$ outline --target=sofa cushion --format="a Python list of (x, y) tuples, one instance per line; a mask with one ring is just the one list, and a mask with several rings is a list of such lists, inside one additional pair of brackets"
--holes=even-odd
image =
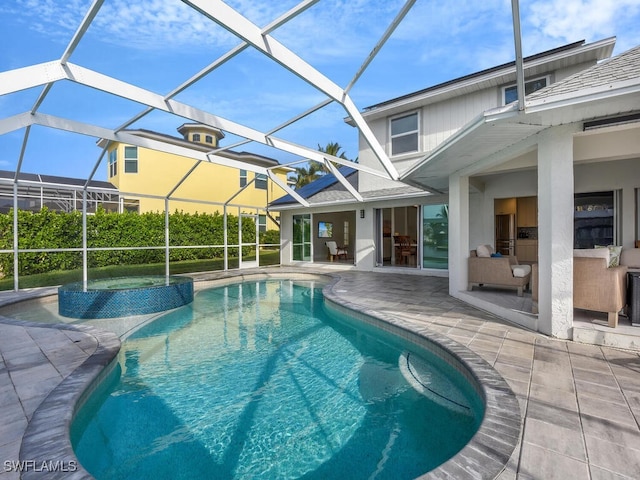
[(478, 257), (490, 257), (493, 252), (493, 248), (489, 245), (481, 245), (476, 248), (476, 252)]
[(598, 258), (604, 258), (608, 266), (609, 264), (609, 249), (605, 248), (594, 248), (592, 249), (574, 249), (574, 257), (583, 257)]
[(527, 264), (523, 264), (525, 265), (510, 265), (514, 277), (523, 278), (530, 274), (531, 272), (531, 266)]
[(607, 248), (609, 252), (609, 256), (608, 267), (616, 267), (620, 265), (620, 257), (622, 249), (622, 246), (609, 245), (607, 246), (595, 245), (595, 249), (603, 248)]

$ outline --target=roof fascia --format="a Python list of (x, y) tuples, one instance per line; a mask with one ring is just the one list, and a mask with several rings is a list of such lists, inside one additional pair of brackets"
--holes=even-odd
[[(381, 202), (391, 200), (398, 201), (396, 200), (413, 199), (432, 195), (432, 193), (427, 191), (420, 192), (416, 192), (395, 195), (392, 197), (388, 196), (370, 197), (365, 198), (361, 201), (354, 198), (350, 199), (330, 201), (320, 202), (308, 202), (308, 206), (312, 208), (319, 207), (334, 206), (338, 205), (353, 206), (377, 202)], [(284, 205), (270, 205), (268, 210), (280, 211), (300, 209), (300, 205), (292, 202)]]

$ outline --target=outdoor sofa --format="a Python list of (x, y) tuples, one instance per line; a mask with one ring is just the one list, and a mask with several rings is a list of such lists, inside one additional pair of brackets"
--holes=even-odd
[(474, 286), (478, 286), (489, 285), (493, 286), (515, 288), (518, 296), (523, 296), (523, 290), (529, 284), (531, 275), (531, 265), (519, 265), (516, 256), (496, 256), (491, 245), (479, 245), (477, 249), (470, 252), (470, 256), (468, 260), (468, 290), (471, 291)]

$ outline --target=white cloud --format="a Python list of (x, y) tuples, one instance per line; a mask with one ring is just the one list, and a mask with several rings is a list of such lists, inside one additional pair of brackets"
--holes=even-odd
[(610, 36), (617, 36), (627, 48), (640, 42), (640, 31), (637, 17), (640, 12), (640, 0), (548, 0), (532, 3), (526, 11), (526, 23), (532, 28), (528, 36), (533, 43), (545, 38), (563, 42), (570, 42), (584, 39), (588, 41), (593, 41)]

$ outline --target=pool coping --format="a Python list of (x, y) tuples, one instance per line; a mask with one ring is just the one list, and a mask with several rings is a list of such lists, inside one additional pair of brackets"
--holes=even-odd
[(455, 365), (451, 365), (469, 379), (476, 382), (485, 402), (485, 413), (478, 430), (467, 444), (454, 456), (436, 468), (417, 478), (424, 480), (449, 480), (494, 479), (505, 469), (513, 453), (520, 441), (522, 422), (519, 404), (515, 394), (504, 378), (486, 361), (468, 348), (451, 339), (424, 326), (421, 331), (416, 331), (415, 327), (397, 317), (379, 312), (348, 301), (335, 292), (340, 280), (337, 279), (323, 288), (323, 295), (329, 301), (348, 309), (351, 314), (366, 322), (410, 341), (421, 339), (417, 343), (437, 354), (433, 347), (441, 349), (459, 362), (463, 369)]
[[(219, 276), (214, 273), (209, 274), (207, 280), (199, 280), (194, 276), (196, 290), (249, 280), (274, 279), (304, 280), (321, 279), (328, 281), (323, 288), (324, 297), (334, 304), (346, 309), (360, 319), (410, 340), (436, 345), (459, 361), (477, 383), (485, 400), (485, 413), (478, 430), (464, 448), (453, 457), (435, 469), (422, 475), (419, 479), (494, 479), (503, 471), (520, 440), (522, 424), (520, 410), (516, 396), (501, 375), (483, 359), (466, 347), (426, 327), (418, 331), (402, 319), (357, 305), (339, 296), (335, 290), (341, 279), (339, 272), (303, 272), (299, 270), (275, 269), (271, 271), (225, 272)], [(85, 361), (52, 390), (35, 411), (26, 428), (20, 451), (20, 460), (27, 461), (36, 458), (54, 458), (66, 465), (77, 465), (77, 470), (72, 472), (54, 472), (31, 470), (23, 473), (21, 478), (28, 479), (42, 478), (89, 479), (93, 478), (82, 466), (74, 454), (70, 437), (70, 427), (76, 413), (84, 401), (108, 372), (120, 349), (120, 339), (111, 332), (87, 325), (47, 324), (10, 320), (9, 324), (80, 331), (96, 338), (98, 347)]]

